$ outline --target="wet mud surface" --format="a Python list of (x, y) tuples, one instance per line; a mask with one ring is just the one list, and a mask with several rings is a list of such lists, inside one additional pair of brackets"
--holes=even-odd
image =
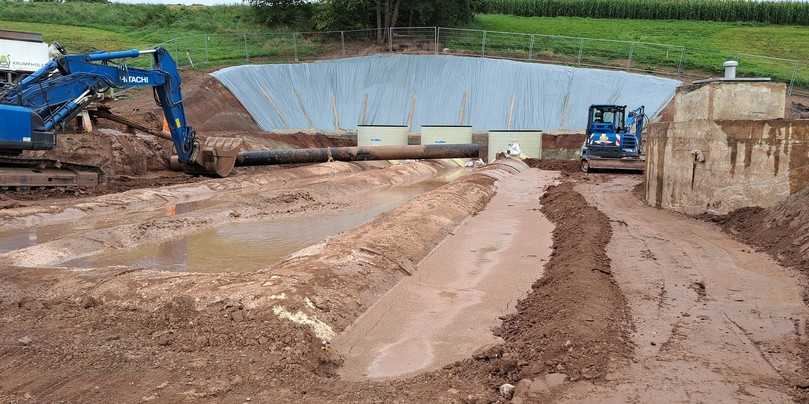
[(72, 260), (62, 264), (68, 267), (96, 267), (116, 265), (138, 268), (185, 272), (252, 272), (279, 262), (289, 254), (315, 244), (327, 238), (369, 222), (374, 217), (397, 207), (418, 195), (447, 183), (439, 180), (428, 180), (409, 185), (365, 193), (363, 200), (341, 209), (324, 212), (315, 216), (310, 215), (278, 218), (266, 221), (227, 224), (156, 244), (149, 244), (131, 249)]
[[(0, 402), (133, 402), (525, 402), (658, 402), (662, 396), (673, 402), (784, 402), (800, 398), (802, 345), (806, 340), (806, 312), (798, 279), (769, 259), (732, 239), (713, 224), (643, 206), (632, 191), (639, 179), (634, 176), (554, 174), (512, 163), (483, 168), (416, 196), (366, 222), (289, 255), (254, 272), (200, 273), (118, 267), (70, 269), (48, 267), (89, 249), (122, 251), (227, 226), (250, 226), (270, 220), (317, 218), (362, 205), (370, 191), (404, 187), (435, 177), (442, 168), (428, 164), (409, 167), (369, 167), (334, 163), (267, 173), (249, 173), (239, 177), (0, 210), (3, 221), (0, 243), (8, 250), (0, 267)], [(456, 239), (488, 239), (486, 234), (465, 233), (464, 226), (502, 203), (528, 208), (533, 198), (533, 208), (518, 215), (534, 225), (497, 239), (502, 242), (527, 230), (536, 242), (518, 249), (541, 249), (552, 238), (548, 260), (479, 247), (472, 263), (453, 259), (436, 265), (463, 272), (468, 267), (485, 268), (514, 259), (538, 280), (505, 279), (509, 291), (493, 290), (512, 303), (514, 288), (523, 289), (515, 306), (469, 318), (487, 317), (495, 329), (487, 336), (493, 343), (410, 374), (379, 380), (345, 377), (352, 359), (339, 350), (339, 337), (394, 290), (419, 279), (429, 287), (429, 260)], [(547, 181), (537, 180), (531, 198), (507, 203), (501, 193), (508, 181), (528, 175), (559, 175), (563, 184), (548, 187)], [(468, 286), (416, 300), (463, 299), (476, 288)], [(462, 326), (461, 315), (447, 324)], [(515, 388), (501, 393), (504, 382)]]
[(542, 275), (542, 266), (550, 254), (552, 224), (536, 212), (538, 199), (547, 187), (555, 182), (556, 174), (537, 170), (529, 170), (502, 181), (497, 186), (497, 194), (482, 211), (462, 224), (420, 263), (414, 276), (403, 279), (364, 313), (342, 334), (335, 339), (334, 347), (346, 360), (339, 373), (343, 378), (354, 380), (398, 377), (436, 369), (469, 356), (487, 345), (494, 345), (503, 342), (490, 331), (499, 324), (498, 318), (513, 311), (517, 301), (527, 293), (531, 284)]
[(611, 368), (606, 377), (607, 383), (593, 386), (578, 383), (563, 396), (562, 402), (600, 402), (655, 401), (665, 396), (667, 402), (789, 402), (802, 396), (803, 375), (801, 357), (806, 338), (806, 323), (809, 312), (801, 299), (801, 286), (799, 274), (779, 265), (769, 257), (733, 240), (716, 227), (682, 215), (646, 206), (631, 192), (640, 180), (629, 176), (593, 176), (593, 180), (576, 188), (609, 217), (613, 235), (606, 252), (612, 261), (612, 273), (626, 298), (632, 314), (634, 329), (631, 336), (635, 348), (631, 363)]
[[(72, 271), (63, 269), (1, 267), (0, 336), (0, 397), (5, 401), (20, 400), (104, 402), (112, 391), (121, 402), (160, 401), (164, 402), (242, 400), (285, 402), (345, 400), (366, 389), (369, 401), (396, 395), (387, 385), (341, 383), (334, 372), (342, 360), (327, 344), (328, 328), (340, 326), (340, 316), (351, 316), (363, 310), (350, 299), (337, 299), (344, 295), (373, 297), (370, 292), (404, 276), (400, 266), (405, 258), (418, 260), (464, 218), (482, 208), (493, 193), (495, 179), (519, 170), (500, 169), (467, 176), (420, 196), (393, 211), (323, 244), (322, 251), (345, 264), (330, 268), (331, 276), (317, 269), (317, 259), (303, 254), (267, 270), (246, 274), (186, 274), (117, 268)], [(309, 184), (332, 190), (334, 179), (322, 180)], [(379, 240), (398, 240), (398, 251), (379, 244)], [(361, 174), (363, 178), (379, 176), (379, 170)], [(427, 178), (435, 175), (436, 168), (424, 173)]]

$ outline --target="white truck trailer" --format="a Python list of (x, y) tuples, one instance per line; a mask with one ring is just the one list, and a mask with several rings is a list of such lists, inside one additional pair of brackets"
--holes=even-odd
[(22, 77), (35, 71), (41, 67), (49, 61), (49, 45), (43, 41), (41, 34), (37, 33), (23, 32), (4, 30), (0, 30), (0, 88), (4, 84), (14, 83)]

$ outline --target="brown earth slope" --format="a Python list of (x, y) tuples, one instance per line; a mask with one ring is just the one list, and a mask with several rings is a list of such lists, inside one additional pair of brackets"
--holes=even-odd
[(709, 218), (710, 220), (721, 224), (724, 229), (745, 242), (765, 250), (780, 261), (783, 265), (796, 267), (803, 270), (809, 270), (809, 188), (790, 196), (787, 200), (776, 206), (769, 208), (751, 207), (739, 209), (727, 215)]
[[(256, 402), (505, 402), (497, 388), (504, 383), (517, 384), (517, 398), (525, 400), (553, 397), (560, 390), (544, 384), (546, 374), (575, 379), (601, 380), (607, 362), (624, 356), (629, 351), (625, 335), (628, 325), (624, 300), (612, 280), (604, 248), (609, 238), (609, 222), (568, 185), (549, 190), (541, 209), (556, 225), (554, 254), (545, 268), (546, 278), (539, 281), (497, 332), (506, 342), (439, 370), (405, 379), (382, 382), (349, 382), (337, 378), (334, 371), (341, 361), (330, 348), (314, 336), (310, 327), (279, 319), (269, 307), (255, 303), (270, 298), (279, 282), (295, 282), (298, 292), (310, 294), (312, 307), (300, 303), (287, 309), (317, 312), (324, 320), (337, 325), (349, 324), (367, 292), (353, 294), (357, 300), (347, 302), (321, 298), (324, 290), (364, 284), (388, 277), (404, 276), (392, 262), (375, 256), (360, 257), (367, 262), (356, 276), (327, 278), (328, 272), (318, 271), (319, 281), (308, 284), (312, 272), (300, 271), (295, 277), (279, 276), (277, 272), (214, 275), (163, 273), (116, 268), (76, 271), (51, 268), (0, 268), (0, 402), (108, 402), (111, 396), (118, 402), (240, 402), (249, 398)], [(363, 227), (333, 240), (331, 246), (351, 236), (375, 241), (374, 249), (396, 260), (411, 258), (416, 260), (427, 251), (406, 241), (412, 236), (384, 234), (421, 209), (444, 212), (447, 202), (455, 209), (479, 190), (492, 190), (492, 178), (474, 176), (422, 198)], [(431, 215), (421, 214), (442, 232), (452, 231)], [(430, 226), (406, 226), (411, 234)], [(468, 215), (483, 206), (470, 206)], [(327, 269), (342, 273), (339, 265)]]

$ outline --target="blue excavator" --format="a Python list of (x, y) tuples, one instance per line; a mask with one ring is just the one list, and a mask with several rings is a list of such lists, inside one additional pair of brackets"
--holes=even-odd
[[(125, 89), (139, 87), (151, 87), (168, 123), (171, 137), (180, 167), (189, 173), (223, 177), (228, 175), (233, 168), (242, 143), (241, 139), (209, 137), (202, 142), (188, 124), (184, 111), (180, 75), (175, 61), (164, 48), (69, 54), (57, 43), (58, 55), (41, 68), (14, 85), (0, 91), (0, 187), (94, 185), (93, 167), (20, 157), (24, 150), (52, 150), (56, 144), (56, 129), (76, 116), (91, 102), (100, 98), (110, 88)], [(149, 55), (153, 58), (152, 68), (131, 67), (120, 61), (139, 57)]]
[(643, 171), (645, 167), (645, 156), (643, 152), (643, 137), (642, 133), (647, 119), (644, 106), (627, 112), (627, 106), (611, 105), (592, 105), (589, 109), (588, 122), (585, 141), (580, 151), (580, 169), (585, 172), (600, 169)]

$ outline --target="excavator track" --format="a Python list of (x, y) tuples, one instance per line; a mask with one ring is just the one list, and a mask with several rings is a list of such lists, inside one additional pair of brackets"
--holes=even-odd
[(54, 188), (95, 188), (103, 178), (103, 171), (97, 167), (93, 166), (62, 162), (57, 160), (23, 158), (0, 156), (0, 189)]

